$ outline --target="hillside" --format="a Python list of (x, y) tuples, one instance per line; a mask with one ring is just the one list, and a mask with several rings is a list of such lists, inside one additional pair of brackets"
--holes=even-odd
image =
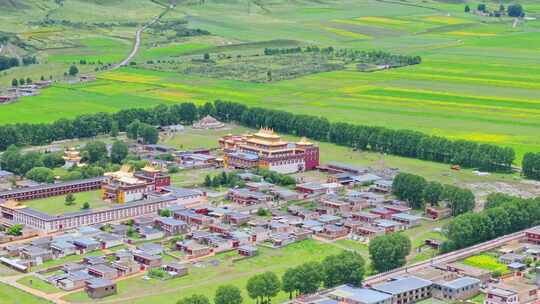
[[(534, 19), (540, 12), (538, 1), (521, 1), (528, 17), (515, 24), (511, 17), (498, 18), (465, 13), (462, 1), (330, 1), (290, 1), (280, 0), (264, 1), (208, 0), (204, 2), (188, 0), (178, 2), (178, 6), (166, 16), (162, 26), (150, 29), (143, 34), (142, 49), (135, 58), (136, 66), (98, 74), (98, 82), (84, 85), (59, 84), (35, 97), (23, 98), (15, 103), (1, 106), (0, 119), (3, 123), (26, 122), (46, 122), (85, 113), (184, 101), (207, 102), (218, 98), (308, 114), (323, 114), (331, 120), (409, 129), (450, 137), (512, 146), (519, 154), (540, 149), (540, 140), (536, 135), (540, 126), (540, 73), (538, 51), (540, 47), (540, 21)], [(33, 46), (43, 64), (10, 70), (0, 76), (0, 84), (5, 87), (15, 78), (52, 74), (60, 80), (69, 66), (80, 61), (110, 63), (118, 62), (129, 53), (136, 28), (164, 10), (164, 1), (129, 0), (99, 1), (66, 0), (61, 7), (53, 1), (24, 0), (10, 4), (18, 14), (0, 14), (0, 21), (8, 30)], [(377, 50), (403, 55), (422, 56), (422, 64), (370, 73), (359, 72), (353, 63), (337, 69), (323, 68), (318, 58), (262, 56), (265, 48), (307, 47), (313, 45), (338, 49)], [(275, 78), (293, 71), (299, 75), (266, 81), (269, 66)], [(84, 73), (93, 72), (98, 65), (78, 65)], [(294, 68), (299, 62), (316, 70), (299, 71)], [(212, 63), (196, 63), (209, 53)], [(488, 4), (489, 9), (498, 9), (498, 0)], [(475, 9), (477, 3), (469, 0), (469, 5)], [(46, 24), (38, 20), (53, 20)]]

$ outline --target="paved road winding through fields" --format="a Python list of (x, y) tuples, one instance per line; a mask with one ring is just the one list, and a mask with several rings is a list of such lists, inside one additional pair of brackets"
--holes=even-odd
[(141, 40), (142, 33), (148, 28), (161, 19), (167, 12), (175, 7), (175, 6), (171, 4), (164, 12), (159, 15), (155, 17), (149, 22), (144, 25), (136, 31), (135, 40), (135, 42), (132, 50), (128, 56), (124, 60), (119, 63), (114, 65), (111, 69), (112, 70), (116, 69), (123, 66), (128, 65), (130, 61), (134, 58), (140, 48)]

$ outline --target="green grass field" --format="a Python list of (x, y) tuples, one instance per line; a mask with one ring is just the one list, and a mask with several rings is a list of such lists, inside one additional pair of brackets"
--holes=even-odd
[(48, 294), (57, 293), (62, 291), (62, 290), (42, 280), (35, 276), (27, 276), (23, 278), (18, 280), (17, 282), (24, 285), (29, 287), (35, 289), (42, 291)]
[[(311, 240), (307, 240), (279, 249), (260, 248), (260, 254), (256, 257), (235, 262), (230, 261), (232, 257), (237, 256), (235, 252), (221, 254), (212, 258), (220, 261), (219, 266), (189, 267), (190, 274), (184, 277), (165, 281), (153, 280), (145, 281), (140, 276), (118, 282), (118, 294), (104, 299), (103, 302), (126, 303), (160, 303), (164, 304), (175, 303), (181, 298), (195, 294), (204, 294), (212, 298), (215, 291), (220, 284), (231, 284), (237, 286), (243, 291), (244, 303), (254, 303), (245, 292), (245, 285), (250, 276), (265, 271), (272, 271), (281, 276), (287, 268), (295, 266), (307, 261), (319, 261), (328, 255), (339, 253), (341, 248), (331, 244), (324, 244)], [(87, 303), (92, 302), (83, 291), (67, 295), (64, 299), (76, 303)], [(273, 301), (277, 303), (288, 299), (288, 294), (281, 292)], [(96, 304), (102, 302), (98, 300)]]
[(104, 202), (101, 198), (101, 190), (95, 190), (97, 191), (82, 192), (74, 194), (76, 200), (74, 205), (65, 205), (65, 196), (57, 196), (41, 199), (22, 202), (23, 204), (30, 208), (52, 215), (57, 215), (65, 213), (81, 211), (82, 206), (86, 202), (90, 203), (90, 208), (95, 209), (111, 207), (111, 203)]
[(27, 304), (46, 304), (51, 302), (34, 296), (18, 289), (2, 283), (0, 283), (0, 298), (2, 304), (18, 304), (22, 303)]
[(463, 261), (464, 264), (493, 272), (497, 271), (501, 273), (501, 274), (505, 274), (509, 273), (507, 265), (498, 262), (497, 258), (491, 255), (485, 254), (482, 254), (474, 256), (468, 258)]

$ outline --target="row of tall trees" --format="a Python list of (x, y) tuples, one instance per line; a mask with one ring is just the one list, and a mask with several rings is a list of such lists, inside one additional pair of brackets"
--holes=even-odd
[(203, 115), (212, 114), (223, 121), (234, 122), (253, 128), (270, 127), (279, 132), (308, 137), (316, 140), (327, 141), (340, 145), (366, 150), (445, 163), (457, 164), (466, 167), (476, 167), (488, 171), (509, 171), (515, 156), (514, 149), (462, 140), (455, 141), (408, 130), (396, 130), (379, 127), (356, 125), (345, 123), (330, 123), (326, 118), (308, 115), (298, 115), (283, 111), (259, 108), (249, 108), (242, 104), (217, 100), (213, 104), (209, 103), (197, 108), (193, 103), (176, 104), (171, 106), (162, 105), (147, 109), (132, 109), (122, 110), (114, 114), (102, 113), (81, 115), (73, 119), (61, 119), (51, 124), (20, 124), (0, 126), (0, 150), (4, 150), (11, 145), (43, 145), (53, 141), (74, 138), (90, 137), (115, 131), (126, 131), (130, 125), (136, 121), (153, 126), (159, 125), (163, 126), (181, 123), (190, 124)]
[(452, 220), (452, 221), (445, 230), (447, 240), (442, 244), (441, 251), (446, 252), (471, 246), (501, 236), (528, 228), (538, 224), (540, 220), (540, 199), (525, 199), (499, 196), (495, 199), (493, 195), (491, 199), (497, 202), (491, 203), (491, 207), (484, 210), (478, 213), (467, 213), (459, 216)]
[(393, 193), (400, 199), (408, 202), (411, 207), (417, 209), (423, 209), (426, 204), (433, 206), (437, 206), (443, 200), (452, 211), (453, 216), (465, 213), (472, 210), (475, 205), (475, 197), (471, 190), (461, 188), (451, 185), (444, 185), (434, 181), (428, 182), (422, 177), (417, 175), (406, 173), (400, 173), (393, 179)]

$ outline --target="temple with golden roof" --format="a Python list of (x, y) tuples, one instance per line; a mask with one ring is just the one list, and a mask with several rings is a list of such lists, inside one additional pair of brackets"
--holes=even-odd
[(82, 158), (79, 151), (75, 148), (73, 147), (64, 151), (64, 155), (63, 158), (65, 162), (64, 168), (68, 169), (75, 166), (79, 166)]
[(262, 128), (256, 133), (252, 134), (250, 133), (238, 136), (230, 134), (223, 137), (218, 141), (225, 153), (224, 160), (224, 167), (229, 168), (249, 169), (252, 168), (264, 168), (281, 173), (292, 173), (315, 169), (319, 164), (319, 148), (304, 137), (298, 142), (288, 142), (283, 140), (274, 130), (266, 128)]
[(160, 191), (161, 187), (170, 186), (170, 177), (161, 173), (161, 171), (150, 166), (146, 166), (138, 172), (133, 172), (130, 167), (123, 165), (119, 171), (105, 173), (105, 176), (111, 178), (102, 184), (103, 198), (118, 203), (124, 203), (143, 199), (150, 191)]

